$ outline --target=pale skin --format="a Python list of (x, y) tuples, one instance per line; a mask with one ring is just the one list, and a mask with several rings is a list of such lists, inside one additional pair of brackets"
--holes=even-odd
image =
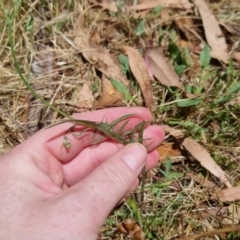
[[(0, 239), (13, 240), (61, 240), (95, 240), (104, 221), (114, 208), (129, 191), (135, 189), (138, 184), (138, 177), (145, 164), (147, 171), (158, 163), (159, 156), (156, 148), (164, 140), (164, 132), (160, 126), (148, 126), (144, 131), (145, 146), (137, 143), (124, 146), (105, 137), (97, 146), (91, 146), (92, 136), (91, 132), (80, 138), (74, 137), (70, 132), (67, 137), (71, 140), (71, 149), (66, 149), (63, 145), (63, 136), (72, 123), (65, 123), (48, 129), (43, 129), (5, 155), (0, 158)], [(101, 121), (105, 119), (110, 122), (126, 114), (137, 114), (131, 117), (125, 129), (130, 130), (140, 122), (144, 120), (151, 121), (151, 114), (146, 108), (111, 108), (102, 110), (74, 115), (74, 118), (95, 121)]]

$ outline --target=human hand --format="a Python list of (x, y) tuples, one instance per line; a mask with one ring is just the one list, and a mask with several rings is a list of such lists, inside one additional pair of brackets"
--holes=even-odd
[[(146, 148), (139, 144), (132, 144), (124, 146), (105, 137), (97, 146), (91, 146), (92, 134), (86, 134), (79, 138), (74, 137), (71, 133), (67, 135), (71, 142), (71, 149), (66, 149), (63, 145), (63, 136), (73, 123), (64, 123), (48, 129), (43, 129), (5, 155), (0, 158), (0, 239), (17, 240), (39, 240), (43, 239), (56, 240), (62, 239), (81, 240), (92, 240), (96, 239), (100, 228), (109, 214), (119, 201), (126, 195), (128, 191), (136, 188), (138, 184), (138, 176), (145, 164), (148, 170), (157, 164), (159, 157), (155, 149), (163, 140), (165, 132), (158, 126), (148, 126), (144, 131), (144, 136)], [(102, 110), (78, 114), (74, 114), (74, 118), (95, 121), (106, 119), (110, 122), (126, 114), (135, 114), (126, 125), (125, 130), (130, 130), (143, 120), (151, 121), (151, 114), (146, 108), (110, 108)]]

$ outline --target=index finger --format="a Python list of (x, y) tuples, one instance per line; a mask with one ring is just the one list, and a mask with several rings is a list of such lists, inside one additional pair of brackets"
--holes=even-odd
[[(65, 134), (73, 125), (70, 121), (53, 127), (48, 129), (43, 129), (37, 134), (40, 141), (42, 141), (45, 147), (54, 157), (63, 162), (67, 162), (72, 160), (74, 158), (86, 147), (92, 145), (93, 139), (93, 132), (91, 131), (78, 138), (71, 133)], [(144, 120), (151, 121), (151, 115), (150, 111), (145, 108), (139, 107), (121, 107), (117, 108), (111, 108), (89, 112), (82, 113), (73, 115), (73, 118), (77, 119), (94, 121), (95, 122), (99, 122), (104, 121), (110, 123), (125, 115), (134, 114), (129, 119), (125, 121), (128, 121), (124, 127), (124, 131), (128, 131), (133, 129), (136, 125)], [(71, 145), (69, 149), (63, 146), (64, 136), (66, 136)], [(118, 131), (121, 127), (124, 121), (122, 123), (117, 124), (114, 131)], [(78, 126), (77, 129), (82, 132), (85, 127), (84, 127)], [(103, 141), (110, 138), (105, 136), (100, 140)], [(97, 139), (99, 135), (98, 133), (94, 133), (95, 135), (95, 139)], [(38, 144), (39, 147), (43, 144)]]

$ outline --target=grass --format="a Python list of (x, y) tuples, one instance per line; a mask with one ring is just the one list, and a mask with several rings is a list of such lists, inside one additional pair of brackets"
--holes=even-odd
[[(143, 105), (143, 99), (139, 87), (130, 70), (128, 60), (121, 49), (121, 45), (132, 46), (144, 54), (149, 47), (160, 47), (166, 58), (171, 62), (183, 83), (185, 92), (180, 89), (164, 87), (157, 81), (152, 81), (154, 104), (152, 110), (154, 117), (154, 123), (159, 124), (165, 123), (175, 128), (184, 130), (186, 134), (202, 144), (206, 148), (229, 177), (233, 185), (239, 185), (240, 181), (239, 163), (238, 158), (239, 154), (240, 104), (239, 92), (240, 86), (240, 75), (238, 64), (232, 60), (225, 66), (209, 57), (209, 49), (206, 45), (202, 50), (194, 51), (186, 47), (181, 47), (180, 40), (184, 38), (184, 33), (174, 24), (174, 19), (190, 16), (184, 11), (172, 10), (170, 19), (165, 20), (161, 17), (164, 9), (156, 8), (147, 14), (143, 21), (127, 16), (124, 12), (110, 13), (97, 7), (91, 9), (88, 1), (80, 1), (70, 0), (62, 2), (56, 1), (25, 1), (15, 0), (13, 6), (11, 2), (2, 2), (0, 14), (0, 26), (3, 30), (0, 37), (0, 85), (0, 135), (0, 154), (3, 154), (26, 139), (28, 124), (28, 102), (30, 94), (20, 79), (19, 72), (28, 80), (37, 92), (43, 96), (46, 101), (53, 103), (55, 107), (61, 109), (69, 115), (77, 110), (76, 106), (80, 89), (83, 82), (89, 82), (96, 100), (102, 93), (101, 74), (95, 67), (84, 60), (73, 44), (74, 39), (73, 28), (79, 14), (85, 14), (85, 24), (102, 46), (119, 59), (123, 71), (129, 80), (132, 87), (131, 95), (123, 86), (116, 87), (125, 94), (126, 98), (122, 104), (128, 106)], [(178, 162), (173, 156), (147, 173), (147, 183), (145, 189), (145, 200), (143, 206), (143, 214), (140, 213), (133, 196), (127, 200), (110, 215), (102, 229), (99, 239), (121, 239), (125, 238), (117, 231), (116, 224), (128, 218), (137, 220), (141, 225), (147, 239), (171, 239), (223, 228), (230, 224), (226, 222), (227, 212), (219, 213), (231, 204), (209, 199), (214, 189), (201, 186), (188, 173), (195, 175), (200, 174), (218, 185), (218, 181), (204, 169), (181, 148), (183, 158)], [(236, 1), (216, 1), (209, 5), (218, 19), (232, 27), (240, 24), (240, 18), (238, 12), (239, 7)], [(33, 74), (31, 70), (34, 61), (34, 57), (38, 54), (40, 45), (47, 45), (54, 50), (54, 71), (40, 75)], [(225, 34), (231, 51), (239, 51), (239, 43), (237, 34)], [(199, 42), (205, 43), (205, 39), (200, 18), (196, 11), (191, 16), (195, 20), (195, 24), (199, 31)], [(14, 14), (12, 23), (13, 39), (9, 38), (9, 26), (3, 10), (3, 5), (7, 16)], [(236, 233), (222, 233), (219, 239), (240, 239)], [(19, 63), (18, 71), (11, 55), (16, 52), (16, 59)], [(40, 121), (44, 123), (47, 107), (45, 107), (45, 112), (41, 113)], [(48, 87), (48, 93), (44, 88), (37, 89), (43, 84)], [(52, 113), (52, 120), (60, 117), (56, 114)], [(189, 98), (186, 94), (193, 94), (196, 98)], [(212, 235), (203, 239), (216, 239)], [(169, 136), (165, 141), (174, 142)], [(14, 13), (19, 3), (20, 9)], [(57, 80), (57, 84), (52, 83)]]

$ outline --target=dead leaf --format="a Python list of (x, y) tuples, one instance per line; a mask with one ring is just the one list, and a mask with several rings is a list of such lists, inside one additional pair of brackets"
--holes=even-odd
[(164, 143), (156, 149), (158, 152), (160, 156), (160, 161), (164, 161), (166, 158), (171, 157), (181, 156), (181, 152), (180, 149), (176, 148), (174, 148), (174, 143), (170, 142), (166, 142), (168, 143)]
[(152, 74), (158, 79), (160, 83), (166, 86), (168, 86), (182, 87), (182, 85), (178, 76), (171, 65), (165, 59), (161, 53), (156, 49), (150, 49), (152, 50), (148, 50), (145, 57), (145, 60), (147, 67)]
[(211, 218), (209, 217), (214, 217), (214, 219), (215, 219), (222, 222), (223, 218), (227, 215), (227, 207), (210, 206), (212, 207), (210, 208), (203, 208), (205, 209), (201, 211), (201, 214), (204, 219)]
[(90, 110), (92, 108), (93, 104), (93, 95), (92, 90), (89, 85), (88, 83), (84, 83), (80, 91), (79, 92), (78, 100), (76, 104), (77, 108), (81, 110), (82, 111)]
[(187, 48), (196, 52), (199, 52), (200, 54), (201, 47), (200, 49), (200, 44), (195, 43), (197, 42), (192, 42), (181, 39), (180, 39), (176, 42), (178, 42), (178, 46), (181, 48)]
[(191, 138), (187, 137), (189, 138), (185, 138), (182, 144), (187, 151), (197, 160), (199, 161), (201, 165), (205, 168), (220, 180), (220, 182), (225, 184), (228, 188), (231, 188), (232, 186), (229, 181), (225, 175), (224, 171), (218, 166), (214, 160), (210, 155), (201, 145)]
[(234, 60), (236, 60), (239, 65), (240, 63), (240, 52), (234, 52), (233, 55)]
[(149, 0), (145, 1), (141, 1), (141, 3), (136, 5), (131, 6), (129, 9), (132, 10), (140, 10), (151, 9), (156, 7), (160, 5), (162, 7), (169, 7), (183, 9), (187, 10), (191, 10), (192, 6), (192, 4), (187, 0)]
[(200, 174), (194, 175), (194, 174), (190, 172), (186, 174), (188, 176), (195, 181), (200, 184), (200, 185), (205, 187), (209, 189), (213, 189), (217, 187), (216, 184), (208, 180), (207, 178)]
[[(181, 17), (183, 18), (178, 18), (174, 21), (177, 26), (185, 35), (188, 41), (193, 43), (194, 41), (195, 43), (196, 46), (196, 42), (200, 42), (199, 38), (197, 36), (198, 29), (194, 23), (193, 18), (187, 17)], [(197, 34), (194, 34), (195, 33)]]
[(136, 12), (135, 11), (132, 15), (133, 18), (138, 19), (144, 19), (149, 12), (151, 11), (151, 9), (147, 9), (142, 11)]
[(164, 130), (166, 132), (173, 136), (174, 138), (178, 139), (182, 139), (185, 135), (183, 131), (176, 129), (173, 128), (167, 125), (161, 125), (161, 126)]
[(216, 123), (214, 122), (210, 122), (210, 124), (212, 128), (214, 133), (219, 133), (221, 131), (221, 127)]
[(110, 1), (104, 1), (104, 0), (101, 2), (100, 2), (96, 0), (89, 0), (91, 3), (97, 6), (99, 6), (112, 12), (116, 13), (118, 10), (116, 3), (117, 2), (112, 1), (108, 2)]
[(102, 80), (102, 94), (101, 96), (94, 105), (94, 108), (103, 108), (113, 106), (115, 106), (119, 105), (119, 99), (122, 99), (122, 94), (113, 87), (113, 86), (107, 77), (103, 75)]
[(217, 192), (217, 194), (218, 198), (222, 201), (226, 201), (230, 202), (240, 200), (240, 186), (235, 186), (237, 187), (234, 187), (226, 189), (221, 190)]
[(194, 3), (198, 9), (201, 16), (206, 37), (208, 43), (211, 48), (211, 56), (224, 62), (225, 63), (227, 63), (229, 58), (227, 50), (227, 46), (226, 41), (218, 22), (215, 17), (210, 10), (208, 6), (204, 0), (194, 0)]
[(142, 56), (139, 52), (139, 51), (131, 47), (124, 47), (124, 49), (129, 59), (129, 63), (131, 70), (141, 89), (145, 101), (146, 107), (152, 107), (153, 103), (153, 100), (152, 95), (153, 97), (152, 87), (149, 75), (147, 70), (146, 65)]
[(225, 218), (224, 218), (222, 222), (227, 225), (239, 224), (240, 218), (240, 208), (239, 206), (235, 204), (231, 204), (228, 208), (229, 214), (228, 214), (229, 216)]
[[(80, 16), (75, 26), (74, 31), (75, 37), (74, 42), (76, 46), (82, 54), (86, 60), (90, 62), (93, 65), (109, 79), (112, 78), (117, 81), (124, 83), (127, 88), (129, 83), (125, 76), (122, 72), (118, 62), (107, 50), (102, 48), (101, 46), (96, 44), (91, 38), (90, 40), (90, 34), (88, 30), (84, 26), (84, 20), (82, 16)], [(100, 105), (109, 106), (119, 105), (125, 97), (120, 92), (114, 91), (114, 96), (113, 96), (110, 85), (111, 83), (104, 79), (103, 87), (104, 93), (102, 94), (103, 100), (99, 99)], [(104, 96), (105, 93), (110, 94), (107, 99)], [(107, 100), (110, 102), (105, 101)]]

